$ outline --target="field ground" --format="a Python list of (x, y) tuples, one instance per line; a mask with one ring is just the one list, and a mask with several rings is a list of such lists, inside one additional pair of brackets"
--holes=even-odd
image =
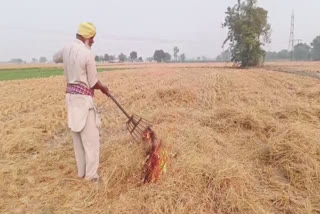
[[(265, 68), (240, 70), (221, 64), (150, 64), (115, 66), (124, 70), (98, 73), (102, 82), (107, 82), (111, 91), (126, 108), (129, 112), (138, 114), (153, 122), (155, 131), (169, 152), (168, 170), (156, 184), (140, 185), (144, 156), (141, 144), (133, 143), (125, 128), (126, 119), (113, 103), (97, 91), (95, 99), (102, 119), (101, 138), (101, 158), (99, 172), (105, 184), (99, 188), (76, 177), (76, 168), (71, 138), (66, 122), (65, 99), (65, 81), (63, 76), (46, 78), (6, 81), (0, 81), (0, 140), (0, 213), (220, 213), (320, 213), (320, 89), (319, 80), (314, 76), (320, 69), (320, 63), (306, 63), (299, 65), (292, 63), (271, 63)], [(306, 71), (311, 74), (302, 76), (292, 71)]]

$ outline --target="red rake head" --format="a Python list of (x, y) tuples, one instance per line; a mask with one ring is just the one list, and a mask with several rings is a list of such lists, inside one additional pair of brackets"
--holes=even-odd
[(138, 142), (143, 142), (146, 138), (146, 130), (150, 129), (151, 131), (152, 124), (148, 121), (136, 115), (132, 115), (128, 121), (127, 124), (127, 128), (133, 138)]

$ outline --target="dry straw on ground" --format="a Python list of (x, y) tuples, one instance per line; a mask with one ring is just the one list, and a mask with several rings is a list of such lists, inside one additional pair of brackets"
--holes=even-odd
[(141, 185), (141, 174), (145, 156), (141, 145), (132, 142), (124, 126), (125, 118), (113, 103), (100, 93), (95, 97), (102, 120), (101, 162), (99, 171), (105, 185), (99, 187), (76, 178), (76, 168), (70, 134), (66, 127), (66, 117), (64, 97), (64, 77), (57, 77), (45, 79), (0, 82), (0, 140), (0, 213), (7, 213), (267, 213), (320, 213), (320, 207), (320, 95), (319, 80), (308, 77), (304, 77), (261, 69), (240, 70), (209, 64), (207, 65), (161, 65), (139, 66), (139, 69), (100, 73), (99, 77), (108, 83), (112, 92), (127, 109), (153, 121), (155, 130), (169, 151), (169, 160), (166, 174), (155, 184)]

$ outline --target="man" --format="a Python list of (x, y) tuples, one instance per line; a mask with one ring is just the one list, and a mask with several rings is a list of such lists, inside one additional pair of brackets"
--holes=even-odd
[(91, 23), (85, 22), (80, 24), (76, 35), (76, 39), (70, 44), (66, 46), (55, 54), (53, 58), (54, 62), (59, 63), (64, 63), (64, 71), (67, 83), (66, 98), (68, 117), (68, 126), (71, 130), (78, 172), (78, 177), (97, 182), (99, 177), (97, 172), (99, 163), (99, 151), (100, 147), (99, 130), (100, 121), (97, 112), (93, 99), (95, 89), (102, 90), (100, 91), (109, 96), (108, 88), (99, 81), (97, 77), (97, 71), (94, 56), (91, 51), (91, 47), (94, 42), (94, 38), (96, 34), (96, 27)]

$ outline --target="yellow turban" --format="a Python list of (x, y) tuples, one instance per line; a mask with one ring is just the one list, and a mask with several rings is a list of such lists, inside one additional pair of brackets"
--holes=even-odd
[(80, 24), (78, 28), (78, 32), (77, 33), (87, 39), (88, 39), (95, 36), (96, 34), (96, 28), (92, 23), (88, 22), (84, 22), (80, 23)]

